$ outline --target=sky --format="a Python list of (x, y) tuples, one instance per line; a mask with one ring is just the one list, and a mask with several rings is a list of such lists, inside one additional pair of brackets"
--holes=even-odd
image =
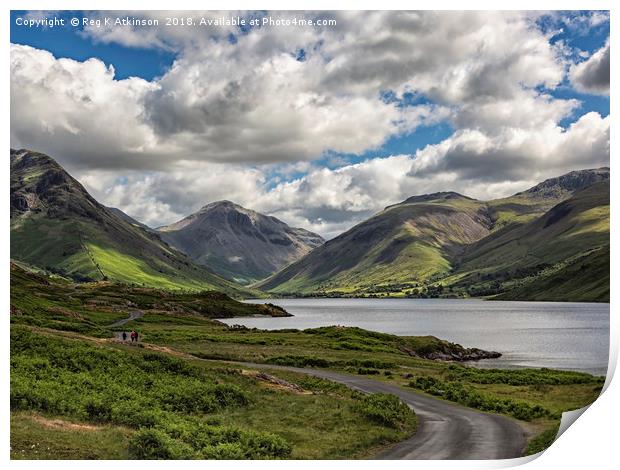
[[(11, 22), (11, 147), (41, 151), (55, 158), (103, 204), (116, 207), (153, 228), (175, 222), (211, 202), (225, 199), (332, 238), (389, 205), (414, 195), (449, 190), (480, 199), (504, 197), (571, 170), (609, 166), (609, 14), (601, 11), (545, 12), (383, 12), (379, 11), (353, 12), (210, 12), (12, 11)], [(116, 18), (149, 21), (159, 25), (114, 25)], [(166, 18), (189, 18), (193, 25), (166, 25)], [(40, 26), (40, 20), (64, 19), (64, 26)], [(232, 18), (242, 18), (245, 24), (216, 23)], [(261, 23), (285, 19), (298, 24)]]

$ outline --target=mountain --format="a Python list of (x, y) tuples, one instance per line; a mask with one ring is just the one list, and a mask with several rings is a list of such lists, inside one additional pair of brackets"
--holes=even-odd
[(109, 280), (161, 288), (197, 290), (218, 290), (237, 295), (250, 293), (235, 284), (224, 279), (204, 267), (195, 265), (188, 257), (170, 247), (157, 235), (129, 222), (115, 211), (108, 209), (99, 203), (53, 159), (44, 154), (27, 150), (11, 150), (10, 156), (11, 164), (11, 257), (42, 268), (79, 280)]
[[(558, 178), (552, 178), (528, 190), (509, 197), (486, 202), (475, 200), (453, 192), (445, 192), (411, 197), (399, 204), (391, 206), (313, 251), (305, 257), (256, 285), (260, 289), (275, 293), (305, 295), (379, 295), (422, 296), (504, 295), (507, 299), (511, 290), (520, 299), (532, 297), (551, 300), (568, 299), (606, 300), (608, 296), (609, 275), (601, 277), (609, 244), (609, 168), (571, 172)], [(592, 285), (590, 293), (557, 287), (553, 281), (574, 274), (577, 269), (586, 279), (591, 274), (590, 282), (583, 285)]]
[(605, 168), (573, 171), (558, 177), (548, 179), (529, 189), (509, 197), (486, 202), (493, 217), (495, 230), (514, 223), (525, 223), (542, 215), (556, 205), (571, 196), (576, 192), (598, 182), (610, 181), (610, 168)]
[(447, 274), (451, 268), (451, 259), (468, 245), (490, 234), (492, 222), (484, 203), (455, 193), (437, 193), (428, 196), (410, 198), (399, 204), (393, 205), (314, 250), (310, 254), (257, 285), (261, 289), (278, 293), (340, 292), (345, 293), (374, 291), (377, 287), (395, 289), (399, 286), (423, 283), (432, 277)]
[(120, 218), (124, 220), (132, 225), (140, 228), (147, 231), (156, 233), (157, 232), (145, 224), (142, 223), (133, 218), (121, 210), (117, 208), (111, 207), (105, 207), (105, 208)]
[(515, 197), (523, 196), (543, 200), (562, 200), (571, 196), (577, 192), (594, 184), (600, 182), (610, 180), (610, 171), (609, 166), (597, 169), (583, 170), (573, 171), (558, 177), (548, 179), (537, 185), (523, 192), (517, 193)]
[(240, 206), (229, 201), (219, 201), (207, 205), (195, 213), (176, 223), (158, 229), (162, 238), (172, 246), (185, 253), (197, 263), (210, 266), (216, 273), (241, 283), (248, 283), (265, 278), (287, 265), (302, 257), (325, 242), (319, 235), (300, 228), (292, 228), (275, 217), (267, 216)]
[[(497, 293), (498, 286), (504, 285), (504, 289), (515, 290), (512, 294), (503, 292), (502, 298), (520, 297), (541, 300), (556, 300), (577, 296), (577, 290), (583, 290), (579, 296), (581, 300), (609, 299), (609, 209), (610, 193), (609, 180), (604, 180), (580, 190), (542, 215), (525, 224), (509, 226), (467, 247), (458, 261), (456, 285), (480, 291), (485, 294)], [(564, 277), (572, 281), (567, 284), (560, 280)]]

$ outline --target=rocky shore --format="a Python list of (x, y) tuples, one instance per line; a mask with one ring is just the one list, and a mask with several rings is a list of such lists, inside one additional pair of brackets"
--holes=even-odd
[(488, 351), (477, 348), (466, 348), (458, 344), (440, 340), (439, 343), (436, 343), (431, 346), (414, 349), (406, 348), (402, 350), (411, 356), (425, 359), (445, 361), (456, 361), (460, 362), (471, 361), (476, 361), (486, 359), (499, 358), (502, 354), (495, 351)]

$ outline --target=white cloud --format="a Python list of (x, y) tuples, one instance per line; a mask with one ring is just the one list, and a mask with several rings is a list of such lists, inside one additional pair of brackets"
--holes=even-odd
[[(142, 118), (144, 96), (158, 86), (138, 78), (115, 80), (113, 67), (106, 67), (104, 63), (94, 58), (81, 62), (68, 59), (57, 59), (49, 52), (22, 45), (11, 45), (11, 146), (16, 147), (24, 146), (45, 151), (58, 156), (71, 166), (127, 167), (137, 165), (133, 159), (143, 154), (144, 149), (151, 147), (156, 140), (152, 131)], [(149, 163), (142, 161), (139, 167)]]
[[(334, 16), (339, 26), (316, 28), (259, 28), (236, 36), (236, 42), (226, 39), (236, 28), (91, 28), (83, 33), (97, 42), (164, 49), (178, 54), (172, 68), (151, 82), (138, 78), (115, 80), (113, 69), (96, 58), (84, 62), (54, 58), (50, 53), (25, 46), (11, 45), (11, 145), (46, 151), (75, 173), (97, 198), (152, 226), (173, 222), (209, 202), (224, 198), (276, 216), (289, 223), (332, 236), (380, 209), (415, 194), (452, 189), (474, 197), (489, 198), (510, 194), (568, 170), (609, 164), (609, 119), (589, 112), (565, 130), (559, 124), (579, 111), (578, 100), (553, 98), (551, 91), (565, 80), (568, 69), (576, 87), (602, 90), (601, 73), (609, 46), (571, 68), (569, 47), (538, 26), (535, 13), (505, 12), (376, 12), (277, 13), (281, 16)], [(358, 154), (380, 147), (388, 138), (441, 122), (449, 122), (455, 132), (447, 139), (418, 151), (415, 156), (403, 155), (372, 159), (352, 165), (336, 155), (330, 162), (337, 169), (321, 168), (315, 160), (334, 153)], [(602, 16), (588, 15), (570, 20), (579, 25), (605, 22)], [(416, 105), (400, 106), (399, 101), (410, 94), (420, 99)], [(169, 12), (134, 13), (154, 17), (170, 16)], [(393, 91), (395, 100), (382, 99), (383, 91)], [(304, 49), (306, 61), (298, 61), (295, 54)], [(218, 12), (204, 13), (217, 18)]]
[(442, 191), (454, 191), (483, 200), (507, 196), (528, 188), (547, 178), (556, 176), (575, 169), (606, 166), (609, 159), (609, 117), (603, 119), (596, 113), (587, 113), (568, 128), (549, 127), (526, 133), (512, 129), (491, 138), (479, 131), (460, 131), (437, 145), (428, 146), (414, 156), (404, 155), (376, 158), (334, 169), (309, 167), (307, 174), (291, 181), (282, 182), (270, 188), (265, 185), (271, 167), (248, 168), (243, 166), (185, 163), (170, 171), (130, 177), (128, 181), (114, 181), (115, 175), (105, 176), (98, 171), (80, 176), (86, 187), (107, 204), (118, 207), (137, 219), (153, 226), (171, 223), (193, 212), (206, 203), (222, 199), (231, 199), (246, 207), (278, 217), (289, 224), (315, 231), (327, 238), (332, 238), (387, 206), (401, 201), (413, 195)]
[[(520, 190), (525, 188), (529, 182), (538, 181), (576, 169), (599, 167), (609, 165), (609, 117), (602, 118), (598, 113), (591, 112), (584, 115), (567, 129), (553, 125), (552, 121), (536, 129), (506, 128), (493, 135), (477, 130), (468, 129), (460, 130), (447, 139), (436, 145), (431, 145), (417, 152), (409, 175), (434, 186), (437, 178), (449, 179), (455, 188), (466, 188), (467, 195), (484, 198), (504, 196), (509, 193), (503, 188), (513, 189), (520, 184)], [(488, 187), (489, 182), (495, 186)], [(501, 182), (508, 183), (505, 187)]]
[(570, 72), (570, 79), (574, 86), (579, 90), (587, 93), (604, 94), (609, 94), (610, 80), (610, 45), (608, 41), (605, 45), (586, 60), (572, 66)]
[(243, 204), (251, 206), (256, 197), (264, 191), (265, 176), (262, 171), (244, 166), (240, 166), (182, 161), (172, 165), (165, 171), (137, 171), (125, 172), (123, 177), (119, 177), (119, 172), (111, 170), (95, 170), (77, 171), (76, 176), (97, 199), (108, 206), (117, 207), (143, 223), (155, 227), (174, 222), (197, 210), (211, 201), (227, 199)]
[[(234, 28), (89, 28), (84, 33), (101, 42), (115, 42), (127, 46), (164, 48), (178, 53), (172, 68), (162, 77), (151, 82), (138, 79), (114, 80), (113, 71), (95, 59), (82, 63), (54, 58), (34, 49), (12, 46), (12, 100), (35, 105), (39, 117), (18, 106), (13, 113), (13, 142), (52, 150), (73, 166), (147, 168), (165, 167), (172, 160), (269, 163), (315, 159), (325, 152), (359, 153), (379, 147), (391, 136), (411, 132), (421, 125), (437, 123), (460, 107), (486, 106), (491, 102), (517, 100), (524, 89), (539, 86), (553, 87), (563, 79), (564, 59), (528, 15), (516, 12), (334, 12), (323, 15), (336, 17), (339, 26), (318, 28), (257, 28), (238, 36), (234, 44), (226, 39)], [(425, 95), (435, 103), (404, 107), (380, 99), (381, 91), (394, 90), (398, 97), (407, 91)], [(110, 135), (116, 136), (110, 158), (102, 158), (97, 149), (85, 156), (83, 150), (86, 136), (94, 142), (110, 142)], [(67, 88), (99, 90), (100, 102), (84, 102)], [(25, 62), (46, 64), (38, 74), (18, 72)], [(168, 12), (131, 13), (126, 14), (162, 18)], [(287, 12), (277, 14), (316, 17), (318, 13)], [(307, 59), (300, 63), (294, 54), (303, 48)], [(53, 144), (40, 145), (47, 138), (53, 135)], [(97, 106), (107, 101), (111, 104), (104, 109)], [(57, 83), (52, 89), (41, 84)]]

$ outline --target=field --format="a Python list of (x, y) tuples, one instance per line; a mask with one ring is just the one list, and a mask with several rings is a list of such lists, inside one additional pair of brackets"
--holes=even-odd
[[(254, 369), (240, 361), (302, 367), (329, 368), (388, 382), (485, 411), (503, 414), (528, 422), (535, 433), (529, 452), (547, 446), (563, 411), (579, 408), (597, 399), (604, 378), (578, 373), (547, 370), (481, 370), (431, 358), (450, 356), (460, 358), (479, 353), (433, 337), (401, 337), (354, 328), (330, 327), (307, 330), (264, 331), (224, 325), (213, 317), (267, 313), (260, 307), (242, 304), (218, 293), (177, 293), (105, 283), (73, 284), (59, 278), (46, 277), (14, 265), (12, 269), (11, 328), (11, 458), (365, 458), (415, 432), (416, 416), (391, 395), (364, 396), (341, 385), (289, 371)], [(113, 339), (121, 330), (137, 329), (143, 340), (136, 346)], [(139, 310), (144, 316), (115, 329), (107, 326)]]

